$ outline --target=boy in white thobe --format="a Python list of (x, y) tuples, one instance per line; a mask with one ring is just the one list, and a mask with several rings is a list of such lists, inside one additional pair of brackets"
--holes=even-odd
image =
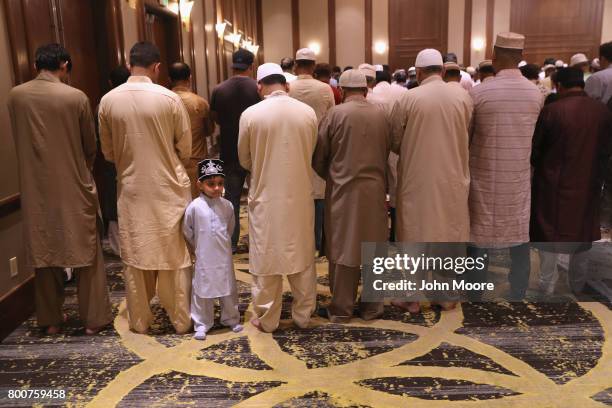
[(194, 323), (195, 339), (204, 340), (207, 332), (214, 325), (214, 299), (219, 298), (221, 309), (221, 324), (228, 326), (235, 332), (241, 331), (240, 316), (238, 308), (236, 283), (232, 260), (231, 237), (235, 222), (233, 206), (229, 201), (221, 197), (224, 185), (223, 161), (216, 159), (207, 159), (198, 163), (198, 187), (202, 193), (187, 208), (183, 224), (183, 231), (186, 239), (195, 250), (196, 259), (192, 285), (191, 317)]

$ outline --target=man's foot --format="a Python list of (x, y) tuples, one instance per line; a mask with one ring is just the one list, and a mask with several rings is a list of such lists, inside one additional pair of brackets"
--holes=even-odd
[(93, 335), (97, 334), (104, 329), (105, 326), (98, 326), (100, 327), (90, 328), (86, 328), (85, 330), (85, 334), (88, 335)]
[(448, 311), (452, 310), (456, 308), (458, 302), (457, 302), (443, 301), (445, 302), (440, 302), (434, 303), (440, 306), (444, 311)]
[(391, 301), (391, 304), (396, 307), (398, 307), (409, 312), (409, 313), (414, 314), (420, 313), (420, 306), (419, 302), (415, 302), (395, 301)]
[(196, 340), (205, 340), (206, 336), (206, 331), (203, 329), (197, 329), (193, 337)]
[(244, 327), (240, 324), (237, 324), (231, 327), (232, 332), (237, 333), (242, 331)]
[(266, 332), (263, 328), (261, 324), (261, 323), (258, 318), (253, 318), (250, 322), (252, 325), (260, 331), (265, 333)]

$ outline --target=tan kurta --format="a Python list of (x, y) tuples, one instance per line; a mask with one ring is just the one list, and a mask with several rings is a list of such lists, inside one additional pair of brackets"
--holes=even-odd
[(519, 69), (507, 69), (501, 71), (492, 79), (472, 89), (471, 93), (474, 103), (474, 113), (470, 149), (470, 160), (471, 182), (470, 193), (471, 241), (483, 246), (507, 246), (529, 241), (529, 227), (531, 208), (531, 168), (530, 161), (533, 136), (537, 119), (543, 104), (543, 96), (538, 87), (522, 76)]
[(52, 267), (76, 267), (92, 265), (96, 252), (96, 221), (98, 205), (97, 193), (91, 172), (96, 153), (96, 142), (93, 118), (87, 96), (79, 90), (62, 83), (52, 74), (43, 72), (35, 79), (12, 89), (9, 94), (8, 105), (18, 158), (23, 225), (27, 264), (35, 268)]
[(361, 242), (386, 242), (388, 234), (385, 200), (386, 186), (385, 176), (387, 159), (390, 148), (390, 130), (384, 113), (360, 96), (354, 96), (330, 110), (319, 126), (318, 141), (313, 159), (313, 167), (321, 177), (325, 177), (326, 183), (325, 231), (327, 248), (326, 253), (331, 262), (347, 266), (358, 267), (361, 263)]
[(468, 130), (473, 108), (469, 94), (459, 87), (446, 84), (440, 76), (434, 75), (423, 81), (420, 86), (411, 90), (395, 104), (392, 115), (393, 137), (392, 149), (399, 154), (397, 200), (398, 240), (408, 242), (466, 242), (469, 238), (469, 222), (468, 199), (470, 177), (468, 163)]
[[(319, 124), (325, 115), (335, 104), (334, 96), (331, 87), (327, 84), (315, 79), (310, 75), (299, 75), (290, 85), (289, 96), (290, 96), (310, 106), (315, 112)], [(325, 182), (317, 174), (313, 172), (313, 187), (315, 199), (323, 199), (325, 195)]]
[(179, 96), (163, 87), (152, 83), (148, 77), (131, 76), (126, 83), (112, 90), (102, 98), (99, 111), (100, 135), (102, 150), (106, 159), (115, 163), (117, 169), (118, 187), (118, 212), (122, 259), (127, 265), (144, 270), (172, 270), (191, 266), (191, 261), (182, 232), (181, 223), (185, 209), (190, 201), (190, 183), (184, 165), (191, 155), (191, 138), (189, 118)]
[(304, 271), (312, 266), (314, 261), (314, 208), (312, 204), (311, 163), (317, 136), (317, 118), (311, 107), (290, 97), (284, 91), (276, 91), (261, 102), (248, 108), (241, 116), (238, 146), (238, 153), (241, 166), (251, 172), (251, 181), (248, 195), (250, 270), (252, 274), (261, 276), (294, 274)]
[(180, 97), (184, 104), (190, 119), (192, 142), (192, 150), (190, 160), (186, 167), (187, 172), (191, 182), (191, 190), (192, 198), (196, 198), (201, 194), (197, 186), (197, 163), (208, 157), (207, 138), (214, 130), (214, 123), (210, 117), (210, 110), (208, 102), (203, 98), (192, 92), (188, 87), (178, 86), (171, 89)]

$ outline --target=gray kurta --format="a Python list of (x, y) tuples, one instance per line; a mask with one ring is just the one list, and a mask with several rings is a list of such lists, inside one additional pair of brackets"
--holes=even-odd
[(347, 99), (344, 103), (331, 109), (320, 124), (319, 129), (318, 141), (313, 158), (313, 166), (319, 175), (326, 179), (326, 189), (325, 228), (328, 258), (332, 262), (343, 265), (355, 267), (361, 265), (361, 243), (386, 241), (388, 234), (385, 200), (386, 185), (385, 173), (390, 147), (390, 129), (384, 112), (368, 102), (362, 97), (357, 96)]
[(92, 265), (96, 252), (96, 221), (98, 205), (97, 193), (91, 172), (96, 153), (96, 142), (94, 124), (88, 98), (83, 92), (60, 82), (58, 78), (49, 73), (43, 72), (35, 79), (14, 88), (9, 94), (8, 105), (18, 158), (25, 247), (27, 263), (35, 268), (52, 267), (76, 267)]

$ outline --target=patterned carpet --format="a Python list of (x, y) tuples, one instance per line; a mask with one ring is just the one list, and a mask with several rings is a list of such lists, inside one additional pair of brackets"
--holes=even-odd
[[(591, 407), (612, 406), (612, 309), (602, 303), (497, 303), (465, 304), (449, 313), (430, 307), (415, 316), (388, 305), (382, 319), (370, 323), (357, 319), (346, 325), (331, 324), (322, 318), (314, 318), (312, 327), (306, 330), (294, 328), (287, 319), (275, 334), (262, 334), (246, 323), (244, 332), (236, 333), (220, 327), (213, 329), (205, 341), (192, 340), (191, 335), (176, 335), (162, 309), (154, 304), (156, 319), (149, 335), (135, 334), (128, 329), (120, 260), (109, 255), (106, 260), (115, 316), (114, 324), (97, 336), (85, 336), (78, 320), (74, 285), (68, 285), (67, 308), (69, 320), (61, 336), (49, 337), (41, 335), (32, 317), (0, 344), (0, 407), (26, 406), (161, 407), (401, 407)], [(235, 255), (241, 311), (248, 322), (251, 278), (248, 272), (248, 254)], [(66, 391), (66, 399), (8, 399), (8, 391), (15, 389), (61, 389)], [(325, 259), (317, 262), (319, 302), (325, 304), (329, 298)], [(282, 318), (288, 318), (291, 295), (286, 293)], [(504, 266), (501, 260), (497, 268), (503, 272)], [(247, 237), (242, 237), (243, 253)]]

